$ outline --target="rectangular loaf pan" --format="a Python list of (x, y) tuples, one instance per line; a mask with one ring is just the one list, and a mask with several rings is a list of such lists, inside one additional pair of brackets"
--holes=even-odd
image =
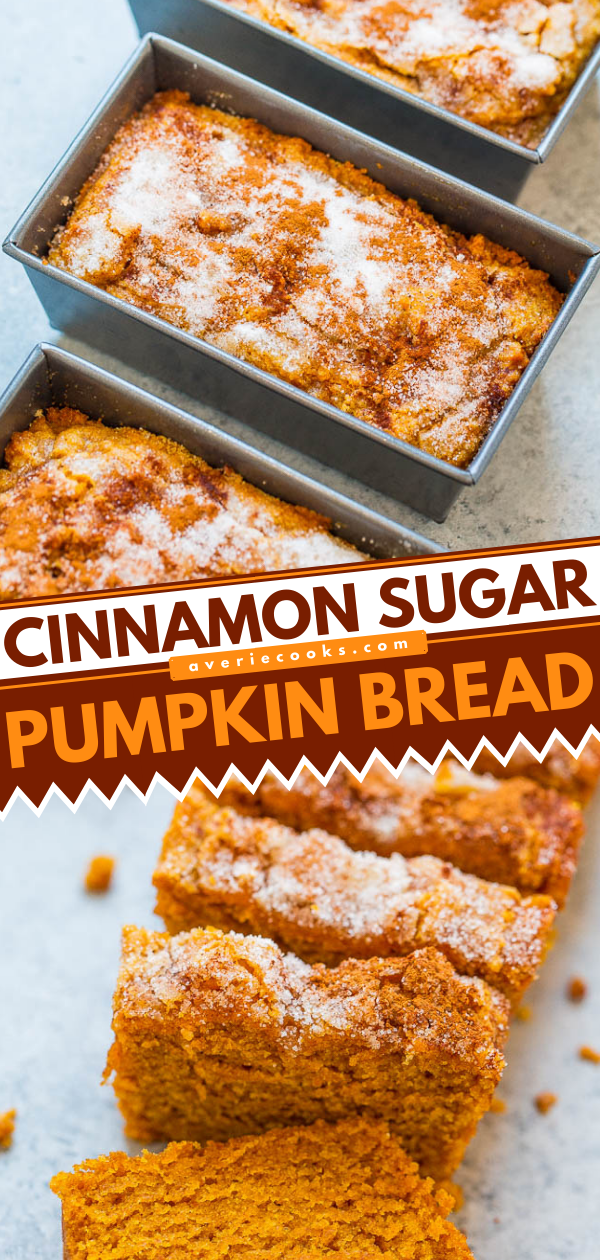
[(361, 506), (304, 474), (284, 467), (279, 462), (242, 441), (129, 383), (116, 375), (53, 345), (41, 344), (34, 349), (0, 398), (0, 459), (12, 434), (29, 426), (37, 409), (69, 405), (109, 425), (145, 428), (178, 442), (213, 466), (232, 468), (254, 486), (293, 505), (309, 508), (331, 519), (333, 532), (368, 554), (378, 558), (397, 558), (441, 553), (443, 548), (415, 532), (379, 514)]
[[(371, 139), (213, 61), (158, 36), (148, 36), (142, 43), (5, 243), (6, 252), (24, 264), (53, 325), (197, 397), (440, 521), (462, 489), (479, 479), (599, 267), (600, 253), (594, 246)], [(68, 215), (68, 208), (122, 122), (160, 89), (186, 89), (196, 101), (216, 102), (220, 107), (258, 119), (278, 132), (302, 136), (317, 147), (368, 172), (400, 196), (415, 197), (427, 211), (469, 235), (480, 231), (525, 256), (533, 265), (547, 271), (568, 297), (470, 466), (463, 470), (420, 450), (187, 333), (43, 261), (55, 231)]]
[(514, 142), (362, 70), (256, 18), (236, 11), (221, 0), (128, 0), (140, 33), (159, 32), (217, 59), (226, 59), (228, 65), (388, 143), (502, 196), (514, 199), (531, 170), (548, 156), (600, 67), (600, 43), (589, 58), (555, 119), (535, 150)]

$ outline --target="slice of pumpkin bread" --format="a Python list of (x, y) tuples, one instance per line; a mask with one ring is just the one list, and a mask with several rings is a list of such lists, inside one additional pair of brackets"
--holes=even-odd
[(556, 911), (554, 901), (544, 896), (522, 897), (516, 889), (483, 881), (431, 856), (406, 859), (397, 853), (387, 857), (352, 850), (343, 840), (316, 829), (300, 833), (270, 818), (254, 818), (220, 806), (198, 783), (175, 809), (153, 880), (158, 892), (156, 909), (172, 934), (202, 925), (268, 936), (306, 961), (336, 965), (346, 958), (401, 956), (428, 945), (438, 948), (461, 974), (478, 976), (497, 987), (516, 1005), (520, 1002), (548, 949)]
[(325, 786), (307, 770), (303, 770), (289, 790), (272, 775), (266, 776), (253, 796), (235, 780), (221, 793), (220, 802), (248, 812), (270, 815), (297, 829), (320, 827), (341, 837), (354, 848), (375, 851), (385, 856), (397, 851), (407, 857), (431, 854), (479, 877), (515, 886), (523, 893), (545, 893), (560, 906), (564, 903), (576, 865), (584, 827), (580, 806), (562, 795), (522, 776), (505, 779), (469, 773), (456, 763), (444, 762), (435, 776), (414, 763), (409, 763), (398, 779), (376, 762), (361, 783), (346, 767), (340, 766)]
[(578, 758), (573, 757), (557, 739), (541, 763), (523, 745), (519, 745), (505, 768), (489, 750), (483, 749), (473, 767), (476, 773), (490, 773), (500, 778), (508, 778), (516, 776), (525, 776), (538, 782), (546, 787), (552, 788), (583, 804), (591, 798), (600, 777), (600, 742), (592, 736)]
[(257, 1136), (233, 1139), (225, 1144), (172, 1143), (160, 1154), (145, 1153), (135, 1158), (119, 1152), (83, 1163), (72, 1172), (55, 1175), (51, 1187), (63, 1202), (64, 1260), (189, 1260), (226, 1260), (243, 1256), (253, 1260), (314, 1260), (337, 1255), (354, 1260), (473, 1260), (465, 1238), (446, 1218), (453, 1204), (450, 1195), (419, 1177), (417, 1168), (384, 1123), (356, 1117), (333, 1125), (319, 1121), (308, 1127), (281, 1129)]
[(509, 1005), (503, 996), (484, 982), (459, 976), (440, 953), (430, 948), (399, 959), (347, 960), (335, 969), (309, 965), (265, 939), (201, 928), (174, 936), (129, 927), (124, 930), (123, 956), (114, 1004), (113, 1035), (105, 1075), (115, 1074), (114, 1085), (129, 1136), (143, 1141), (164, 1139), (219, 1140), (289, 1124), (310, 1123), (319, 1118), (334, 1121), (360, 1113), (386, 1121), (425, 1173), (443, 1181), (456, 1168), (481, 1116), (487, 1111), (504, 1066), (502, 1050), (508, 1026)]

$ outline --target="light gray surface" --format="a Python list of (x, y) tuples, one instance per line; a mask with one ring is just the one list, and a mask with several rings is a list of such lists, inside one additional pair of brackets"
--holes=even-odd
[[(59, 1208), (45, 1184), (54, 1171), (124, 1143), (111, 1092), (98, 1084), (109, 1040), (110, 1000), (116, 972), (120, 925), (127, 921), (153, 923), (150, 875), (172, 803), (161, 789), (146, 807), (126, 792), (111, 811), (90, 796), (75, 816), (55, 799), (40, 820), (19, 803), (0, 828), (0, 1110), (17, 1105), (19, 1118), (14, 1148), (0, 1157), (0, 1256), (4, 1260), (56, 1260), (60, 1253)], [(600, 892), (600, 809), (596, 806), (584, 859), (556, 946), (531, 999), (533, 1020), (514, 1026), (508, 1049), (509, 1065), (501, 1091), (509, 1110), (486, 1119), (459, 1175), (469, 1203), (460, 1218), (478, 1260), (590, 1260), (597, 1255), (600, 1106), (600, 1069), (577, 1060), (578, 1045), (600, 1042), (600, 984), (596, 909)], [(427, 524), (415, 512), (402, 511), (402, 519), (452, 547), (533, 541), (598, 533), (600, 285), (596, 285), (545, 371), (486, 476), (474, 492), (464, 494), (444, 525)], [(51, 8), (37, 0), (4, 0), (0, 82), (0, 228), (5, 234), (136, 42), (125, 0), (105, 0), (101, 6), (63, 0)], [(526, 207), (592, 239), (600, 239), (600, 129), (597, 92), (590, 95), (546, 166), (533, 174), (521, 200)], [(6, 383), (36, 340), (53, 338), (24, 273), (4, 257), (1, 261), (2, 338), (0, 344), (0, 387)], [(120, 855), (115, 890), (105, 899), (88, 899), (80, 889), (87, 858), (101, 850)], [(590, 999), (578, 1008), (564, 1001), (564, 981), (575, 972), (593, 981)], [(327, 481), (371, 506), (398, 516), (397, 507), (327, 472)], [(538, 1116), (531, 1099), (542, 1088), (559, 1093), (559, 1105), (546, 1117)], [(292, 456), (295, 466), (309, 468), (308, 461)]]
[[(13, 1149), (0, 1157), (0, 1255), (3, 1260), (56, 1260), (60, 1254), (59, 1205), (46, 1186), (51, 1174), (76, 1162), (116, 1148), (140, 1149), (125, 1142), (111, 1089), (99, 1085), (110, 1037), (111, 996), (117, 969), (121, 924), (131, 922), (156, 927), (150, 877), (173, 803), (165, 790), (156, 790), (146, 808), (127, 790), (110, 811), (92, 795), (75, 815), (55, 798), (39, 820), (22, 802), (15, 806), (0, 830), (0, 877), (2, 892), (0, 931), (0, 1007), (2, 1012), (0, 1111), (15, 1105), (20, 1113)], [(588, 841), (570, 902), (560, 921), (559, 938), (530, 997), (532, 1020), (514, 1024), (507, 1049), (508, 1065), (500, 1091), (508, 1111), (486, 1117), (456, 1178), (465, 1190), (467, 1204), (458, 1221), (466, 1229), (476, 1260), (595, 1260), (600, 1226), (598, 1187), (600, 1112), (600, 1068), (577, 1059), (580, 1044), (600, 1044), (600, 969), (598, 965), (597, 908), (600, 896), (600, 797), (589, 821)], [(114, 888), (106, 897), (89, 898), (81, 888), (87, 860), (98, 851), (119, 856)], [(587, 977), (592, 986), (588, 999), (578, 1007), (565, 1000), (565, 983), (574, 973)], [(536, 1111), (532, 1098), (543, 1089), (559, 1094), (559, 1104), (544, 1118)]]

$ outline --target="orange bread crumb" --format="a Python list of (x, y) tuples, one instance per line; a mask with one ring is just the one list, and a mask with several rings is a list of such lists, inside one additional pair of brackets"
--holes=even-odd
[(124, 930), (123, 957), (114, 1005), (113, 1040), (105, 1074), (115, 1073), (114, 1085), (130, 1136), (140, 1140), (225, 1138), (318, 1119), (338, 1120), (361, 1112), (386, 1121), (425, 1173), (441, 1180), (451, 1176), (491, 1099), (504, 1067), (503, 1052), (510, 1008), (504, 997), (481, 981), (458, 976), (445, 958), (433, 949), (420, 950), (406, 958), (344, 961), (338, 968), (312, 967), (263, 938), (198, 929), (174, 937), (131, 927)]
[(450, 1197), (452, 1201), (452, 1211), (457, 1212), (461, 1210), (464, 1205), (465, 1200), (464, 1193), (461, 1186), (455, 1182), (451, 1181), (445, 1181), (441, 1187)]
[(600, 1064), (600, 1053), (588, 1045), (580, 1046), (579, 1057), (583, 1060), (595, 1064)]
[(307, 770), (302, 771), (289, 791), (273, 775), (265, 777), (254, 796), (234, 780), (223, 792), (219, 802), (250, 812), (270, 815), (295, 828), (320, 827), (341, 837), (354, 848), (373, 850), (386, 856), (396, 851), (407, 857), (428, 853), (482, 878), (514, 886), (524, 893), (544, 893), (563, 905), (576, 865), (583, 829), (581, 808), (565, 797), (520, 776), (505, 780), (472, 774), (455, 763), (445, 762), (436, 776), (411, 762), (397, 779), (377, 762), (361, 782), (345, 767), (339, 766), (325, 787)]
[(579, 1003), (583, 1001), (587, 995), (588, 987), (585, 981), (580, 977), (576, 976), (571, 978), (567, 986), (567, 995), (570, 1001), (574, 1003)]
[(0, 1115), (0, 1148), (7, 1149), (11, 1146), (14, 1134), (16, 1117), (17, 1114), (16, 1109), (12, 1109)]
[(50, 1186), (62, 1200), (65, 1260), (154, 1260), (230, 1260), (241, 1255), (254, 1260), (314, 1260), (338, 1255), (350, 1260), (472, 1260), (465, 1238), (446, 1218), (452, 1207), (452, 1197), (422, 1178), (385, 1124), (357, 1118), (330, 1125), (319, 1121), (310, 1127), (281, 1129), (256, 1137), (236, 1138), (225, 1144), (172, 1143), (160, 1154), (145, 1153), (135, 1158), (120, 1152), (85, 1162), (70, 1173), (59, 1173)]
[(537, 1109), (543, 1115), (547, 1114), (551, 1108), (555, 1106), (558, 1100), (558, 1096), (556, 1094), (546, 1091), (544, 1091), (537, 1095), (534, 1101)]
[(115, 866), (115, 859), (107, 855), (96, 855), (90, 862), (85, 877), (85, 887), (87, 892), (97, 894), (105, 893), (109, 889), (111, 884)]
[(397, 853), (387, 857), (352, 850), (344, 841), (321, 830), (296, 831), (270, 818), (254, 818), (217, 805), (212, 796), (197, 783), (177, 809), (164, 839), (160, 861), (153, 879), (158, 892), (156, 908), (172, 934), (198, 926), (211, 926), (267, 936), (307, 961), (336, 965), (344, 959), (406, 955), (426, 945), (438, 948), (461, 974), (479, 976), (517, 1003), (533, 979), (549, 945), (555, 914), (554, 901), (543, 896), (521, 897), (517, 890), (480, 880), (428, 855), (407, 860)]

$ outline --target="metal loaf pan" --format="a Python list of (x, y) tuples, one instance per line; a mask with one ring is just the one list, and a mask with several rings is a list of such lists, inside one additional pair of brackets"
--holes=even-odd
[(222, 0), (128, 0), (141, 35), (154, 30), (218, 59), (226, 59), (228, 65), (391, 145), (509, 199), (515, 198), (530, 172), (548, 156), (600, 67), (600, 43), (584, 66), (563, 105), (535, 150), (511, 141), (350, 64), (256, 18), (237, 11)]
[(69, 405), (111, 425), (141, 427), (175, 440), (214, 466), (232, 468), (253, 485), (291, 504), (307, 507), (331, 519), (333, 532), (368, 554), (378, 558), (397, 558), (441, 553), (444, 549), (417, 533), (355, 503), (300, 472), (285, 468), (274, 459), (203, 421), (127, 382), (119, 377), (53, 345), (41, 344), (34, 349), (0, 399), (0, 459), (12, 434), (28, 427), (38, 409)]
[[(443, 520), (460, 490), (478, 481), (600, 265), (600, 252), (588, 243), (373, 140), (211, 60), (157, 36), (147, 36), (6, 241), (5, 250), (24, 264), (53, 325), (221, 409), (437, 520)], [(526, 256), (533, 265), (547, 271), (568, 297), (469, 468), (463, 470), (424, 452), (187, 333), (43, 261), (57, 226), (65, 221), (69, 207), (121, 123), (161, 88), (186, 89), (196, 101), (206, 101), (261, 121), (279, 132), (302, 136), (318, 148), (366, 170), (395, 193), (416, 198), (425, 209), (467, 234), (481, 232)]]

